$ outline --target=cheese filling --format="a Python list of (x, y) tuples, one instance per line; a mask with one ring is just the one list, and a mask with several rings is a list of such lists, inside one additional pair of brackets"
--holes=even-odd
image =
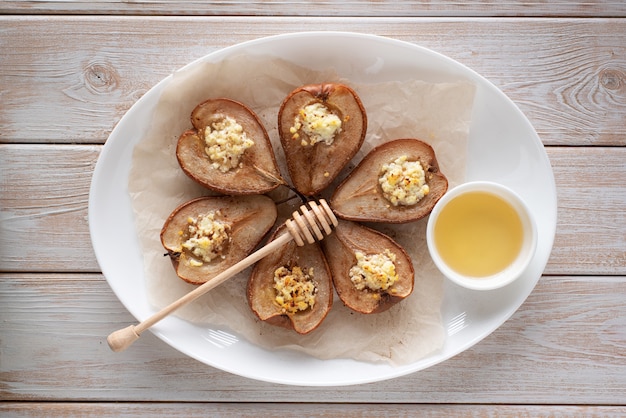
[[(301, 145), (305, 146), (309, 145), (312, 146), (319, 142), (323, 142), (327, 145), (332, 145), (337, 134), (341, 132), (342, 122), (340, 118), (329, 110), (330, 109), (320, 102), (317, 102), (306, 106), (300, 110), (294, 121), (294, 125), (289, 129), (293, 139), (301, 139)], [(298, 132), (303, 132), (307, 138), (301, 138)]]
[(388, 289), (398, 280), (395, 265), (396, 255), (387, 249), (382, 253), (366, 255), (358, 251), (354, 254), (358, 263), (349, 270), (349, 277), (357, 290), (361, 290), (368, 289), (372, 291), (384, 291)]
[(204, 262), (209, 262), (218, 257), (225, 258), (224, 253), (230, 241), (230, 225), (215, 218), (220, 215), (219, 211), (205, 214), (200, 214), (197, 218), (189, 217), (187, 228), (189, 238), (182, 244), (183, 248), (191, 252), (198, 259), (191, 259), (189, 263), (193, 266), (201, 266)]
[(381, 167), (381, 175), (378, 180), (383, 192), (383, 196), (394, 206), (403, 205), (413, 205), (417, 203), (430, 192), (429, 187), (426, 183), (425, 172), (419, 161), (407, 161), (407, 156), (401, 156), (391, 163), (385, 164)]
[(288, 313), (292, 314), (312, 308), (315, 304), (316, 295), (318, 290), (313, 280), (313, 268), (310, 268), (306, 274), (301, 267), (295, 266), (292, 268), (280, 267), (274, 271), (274, 287), (276, 294), (274, 302), (280, 307), (283, 313)]
[(204, 132), (205, 146), (205, 151), (212, 163), (212, 167), (225, 173), (230, 170), (241, 166), (240, 159), (244, 152), (249, 148), (254, 145), (254, 141), (248, 137), (242, 126), (233, 118), (227, 116), (206, 127)]

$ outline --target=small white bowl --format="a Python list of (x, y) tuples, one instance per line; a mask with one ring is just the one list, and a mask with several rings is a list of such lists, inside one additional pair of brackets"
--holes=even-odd
[[(430, 254), (437, 268), (450, 280), (459, 285), (469, 289), (480, 290), (489, 290), (502, 287), (514, 281), (525, 271), (533, 257), (537, 246), (537, 233), (536, 226), (528, 207), (522, 199), (512, 190), (500, 184), (486, 181), (476, 181), (462, 184), (450, 190), (437, 202), (430, 215), (427, 227), (427, 243)], [(472, 192), (483, 192), (496, 196), (508, 203), (516, 212), (521, 222), (522, 230), (522, 239), (521, 248), (512, 262), (495, 273), (483, 276), (474, 276), (463, 274), (452, 268), (443, 259), (437, 247), (435, 237), (435, 228), (442, 210), (454, 200), (460, 196)], [(471, 222), (469, 215), (466, 222)]]

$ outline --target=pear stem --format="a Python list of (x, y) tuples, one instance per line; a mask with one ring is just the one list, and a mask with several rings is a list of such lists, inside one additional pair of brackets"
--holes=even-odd
[(253, 165), (253, 168), (260, 174), (267, 179), (277, 184), (282, 185), (288, 185), (286, 181), (279, 177), (262, 168), (257, 166), (258, 165)]

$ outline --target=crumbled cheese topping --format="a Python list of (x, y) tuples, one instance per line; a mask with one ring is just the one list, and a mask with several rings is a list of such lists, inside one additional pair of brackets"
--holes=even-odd
[(294, 125), (289, 129), (293, 139), (300, 139), (299, 130), (305, 134), (307, 138), (301, 138), (301, 146), (311, 145), (312, 146), (319, 142), (323, 142), (327, 145), (332, 145), (337, 134), (341, 131), (342, 123), (341, 119), (336, 115), (330, 111), (330, 109), (320, 102), (317, 102), (306, 106), (300, 110), (294, 121)]
[(212, 167), (226, 173), (233, 168), (241, 167), (240, 158), (247, 149), (254, 145), (254, 141), (248, 137), (242, 126), (232, 117), (226, 116), (211, 124), (205, 128), (204, 137), (206, 146), (205, 151), (212, 162)]
[(407, 156), (401, 156), (391, 163), (385, 164), (381, 167), (381, 175), (378, 179), (383, 192), (383, 196), (394, 206), (403, 205), (412, 205), (418, 202), (430, 192), (429, 187), (426, 182), (424, 169), (419, 161), (407, 161)]
[(366, 255), (358, 251), (354, 254), (358, 263), (350, 269), (349, 274), (351, 280), (357, 290), (368, 289), (374, 291), (385, 291), (395, 283), (398, 279), (394, 262), (396, 259), (396, 255), (387, 249), (382, 253)]
[(183, 248), (191, 252), (198, 260), (192, 259), (190, 263), (196, 266), (201, 266), (205, 262), (209, 262), (218, 257), (225, 258), (224, 252), (230, 240), (230, 225), (215, 218), (220, 215), (219, 211), (205, 214), (200, 214), (197, 218), (189, 217), (187, 226), (189, 238), (182, 244)]
[(280, 267), (274, 271), (274, 288), (276, 292), (275, 303), (281, 308), (283, 313), (289, 313), (293, 314), (311, 308), (315, 305), (315, 299), (318, 290), (313, 280), (313, 268), (310, 268), (306, 274), (301, 267), (295, 266), (291, 268), (285, 267)]

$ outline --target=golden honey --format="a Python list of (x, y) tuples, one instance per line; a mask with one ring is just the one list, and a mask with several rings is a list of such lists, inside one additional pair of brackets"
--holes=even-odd
[(460, 195), (452, 199), (440, 212), (433, 230), (435, 245), (442, 259), (450, 268), (463, 275), (479, 278), (493, 275), (503, 270), (515, 260), (521, 250), (523, 241), (523, 226), (519, 215), (512, 205), (495, 194), (482, 191), (472, 191)]

